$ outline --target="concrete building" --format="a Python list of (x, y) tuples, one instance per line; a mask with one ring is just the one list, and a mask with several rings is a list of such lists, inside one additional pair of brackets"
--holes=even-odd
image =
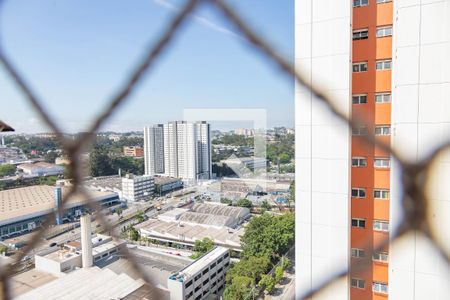
[(133, 157), (143, 157), (144, 155), (144, 150), (142, 147), (136, 146), (124, 146), (123, 148), (123, 152), (124, 156)]
[(267, 164), (268, 166), (268, 161), (266, 158), (258, 157), (233, 157), (219, 162), (224, 163), (233, 168), (236, 167), (243, 166), (253, 171), (260, 170), (266, 170)]
[(178, 190), (183, 188), (183, 182), (182, 180), (178, 178), (164, 177), (154, 177), (155, 185), (155, 193), (160, 194), (158, 195), (163, 195), (170, 192)]
[[(367, 256), (372, 258), (371, 266), (363, 271), (351, 271), (349, 277), (339, 281), (330, 292), (318, 295), (317, 299), (447, 299), (450, 294), (448, 283), (450, 273), (444, 262), (428, 241), (419, 234), (412, 234), (374, 253), (376, 245), (391, 234), (402, 218), (402, 186), (400, 179), (403, 171), (399, 165), (392, 163), (390, 154), (364, 142), (364, 136), (371, 135), (377, 140), (393, 146), (397, 152), (411, 161), (417, 162), (447, 140), (450, 117), (448, 106), (449, 100), (450, 37), (447, 26), (443, 25), (450, 16), (450, 2), (437, 0), (422, 1), (357, 0), (353, 1), (297, 0), (296, 5), (297, 18), (296, 31), (296, 66), (306, 72), (312, 85), (325, 86), (334, 103), (343, 114), (363, 121), (359, 128), (349, 131), (346, 125), (339, 121), (308, 91), (297, 85), (296, 92), (296, 130), (298, 145), (296, 157), (297, 169), (304, 171), (296, 173), (297, 191), (297, 243), (302, 246), (297, 248), (297, 293), (307, 292), (338, 267), (344, 267)], [(450, 193), (445, 182), (436, 179), (448, 178), (448, 153), (439, 158), (433, 171), (429, 196), (429, 214), (435, 234), (444, 242), (450, 235), (448, 223)]]
[(168, 279), (168, 288), (170, 292), (170, 300), (177, 300), (182, 299), (191, 300), (207, 299), (209, 295), (215, 294), (217, 296), (222, 293), (225, 285), (225, 276), (230, 264), (230, 256), (228, 248), (217, 247), (212, 250), (194, 262), (178, 272), (172, 275)]
[(24, 173), (28, 175), (40, 176), (49, 175), (60, 175), (64, 173), (64, 167), (49, 163), (45, 162), (32, 163), (21, 164), (16, 167)]
[(145, 167), (145, 171), (147, 175), (162, 174), (166, 176), (180, 178), (187, 180), (207, 179), (211, 178), (211, 149), (210, 126), (207, 122), (194, 122), (177, 121), (164, 124), (160, 124), (144, 128)]
[[(56, 213), (57, 209), (55, 198), (55, 187), (42, 185), (0, 191), (0, 238), (3, 239), (28, 232), (33, 230), (41, 225), (48, 214)], [(69, 219), (77, 219), (85, 208), (86, 200), (81, 194), (76, 194), (70, 198), (66, 204), (66, 209), (61, 217), (62, 220)], [(94, 191), (89, 193), (92, 200), (107, 206), (119, 202), (119, 198), (116, 193)], [(60, 186), (62, 198), (67, 193), (69, 188)]]
[(164, 144), (165, 176), (176, 177), (190, 180), (207, 179), (211, 178), (211, 150), (210, 125), (205, 122), (194, 122), (177, 121), (164, 124)]
[(153, 196), (155, 187), (154, 184), (154, 180), (153, 176), (137, 176), (132, 174), (128, 174), (122, 178), (122, 198), (129, 201), (149, 200)]
[(145, 174), (150, 175), (163, 174), (165, 170), (164, 145), (164, 133), (163, 124), (157, 124), (152, 126), (144, 128), (144, 146), (145, 168)]

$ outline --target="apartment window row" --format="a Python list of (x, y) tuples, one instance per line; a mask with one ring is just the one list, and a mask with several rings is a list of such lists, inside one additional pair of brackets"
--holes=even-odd
[(381, 27), (377, 27), (376, 33), (376, 37), (378, 38), (392, 36), (392, 32), (393, 32), (392, 26), (383, 26)]
[(389, 199), (390, 197), (390, 191), (386, 189), (374, 189), (374, 198), (377, 199)]
[[(375, 103), (390, 103), (391, 101), (391, 94), (389, 93), (376, 93), (375, 96)], [(366, 94), (356, 94), (352, 96), (352, 104), (367, 104), (368, 99), (368, 95)]]
[[(391, 129), (390, 125), (378, 125), (380, 126), (376, 126), (374, 130), (375, 135), (380, 136), (389, 136), (391, 133)], [(368, 127), (365, 125), (363, 125), (352, 129), (352, 134), (355, 135), (367, 135), (368, 133)]]
[[(354, 0), (353, 3), (353, 7), (361, 7), (368, 6), (369, 4), (369, 0)], [(385, 3), (392, 2), (392, 0), (376, 0), (377, 4), (381, 4)]]
[[(376, 32), (376, 37), (379, 38), (392, 36), (392, 32), (393, 32), (392, 26), (383, 26), (381, 27), (377, 27)], [(352, 38), (354, 40), (363, 40), (368, 39), (369, 35), (369, 29), (365, 28), (367, 29), (358, 29), (353, 31)]]
[[(354, 73), (368, 72), (368, 62), (355, 62), (357, 63), (353, 63), (353, 67), (352, 69)], [(391, 60), (377, 60), (376, 63), (376, 70), (390, 70), (391, 68)]]
[(352, 167), (366, 167), (367, 165), (367, 159), (362, 157), (353, 157), (352, 160)]
[(373, 261), (382, 262), (388, 262), (388, 253), (386, 252), (375, 252), (373, 255)]
[[(374, 189), (373, 192), (373, 197), (376, 199), (389, 199), (390, 195), (389, 194), (389, 190), (385, 189)], [(356, 187), (351, 189), (351, 196), (355, 198), (365, 198), (366, 196), (366, 189), (364, 188)]]
[(354, 30), (353, 33), (353, 40), (361, 40), (368, 39), (368, 29), (360, 29), (358, 30)]
[(351, 196), (355, 198), (365, 198), (366, 196), (366, 190), (363, 188), (352, 188), (351, 191)]
[(352, 287), (360, 289), (364, 289), (365, 287), (365, 280), (361, 279), (353, 278), (351, 278), (351, 285)]
[(365, 228), (366, 224), (366, 220), (364, 219), (356, 218), (352, 218), (351, 223), (352, 221), (352, 227), (363, 228)]
[[(390, 158), (375, 158), (374, 161), (374, 167), (377, 168), (390, 168)], [(367, 159), (364, 157), (353, 157), (352, 160), (352, 167), (366, 167), (367, 165)]]
[[(387, 283), (377, 282), (373, 282), (372, 287), (373, 292), (379, 293), (388, 294), (388, 285)], [(361, 289), (365, 289), (365, 280), (356, 278), (351, 278), (351, 287)]]
[(373, 282), (372, 288), (373, 292), (381, 293), (386, 294), (388, 294), (388, 285), (387, 283), (377, 282)]
[(373, 230), (387, 232), (389, 231), (389, 222), (387, 221), (374, 220), (373, 225)]
[(351, 251), (351, 256), (354, 258), (364, 258), (365, 256), (365, 251), (362, 249), (356, 248), (352, 248)]

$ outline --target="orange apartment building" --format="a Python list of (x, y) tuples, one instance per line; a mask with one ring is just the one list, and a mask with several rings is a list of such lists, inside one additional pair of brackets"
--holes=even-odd
[(123, 152), (125, 156), (134, 157), (143, 157), (144, 155), (144, 149), (141, 147), (134, 146), (132, 147), (126, 146), (124, 147), (123, 148)]
[(350, 280), (350, 299), (388, 299), (388, 248), (384, 251), (375, 253), (372, 251), (380, 239), (389, 234), (390, 163), (389, 154), (373, 146), (368, 146), (360, 136), (369, 134), (386, 143), (390, 143), (391, 123), (391, 80), (393, 5), (392, 0), (354, 0), (352, 23), (353, 32), (352, 51), (352, 115), (365, 122), (356, 130), (352, 132), (351, 154), (352, 158), (351, 179), (351, 231), (350, 235), (351, 251), (351, 260), (356, 260), (367, 255), (372, 256), (372, 267), (361, 273), (351, 271)]

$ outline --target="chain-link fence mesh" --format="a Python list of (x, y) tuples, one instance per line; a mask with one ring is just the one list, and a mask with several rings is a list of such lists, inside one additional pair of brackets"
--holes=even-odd
[[(357, 128), (363, 123), (356, 115), (350, 118), (337, 107), (329, 96), (322, 89), (309, 83), (308, 77), (304, 70), (298, 69), (286, 59), (278, 55), (276, 50), (269, 45), (262, 37), (255, 33), (237, 11), (224, 1), (220, 0), (188, 0), (168, 23), (153, 46), (147, 52), (143, 59), (129, 76), (126, 82), (112, 98), (101, 114), (92, 122), (92, 126), (84, 133), (74, 140), (65, 137), (57, 123), (48, 113), (45, 107), (7, 55), (0, 44), (0, 61), (4, 69), (31, 107), (35, 109), (40, 117), (50, 128), (54, 132), (62, 147), (72, 161), (69, 167), (73, 182), (69, 192), (64, 195), (62, 202), (63, 210), (68, 198), (80, 192), (86, 200), (91, 211), (97, 211), (99, 208), (82, 186), (83, 172), (81, 161), (81, 154), (88, 149), (94, 141), (97, 131), (129, 98), (145, 75), (151, 71), (152, 67), (176, 36), (184, 24), (189, 21), (189, 15), (200, 5), (209, 5), (215, 7), (250, 43), (252, 49), (262, 55), (267, 63), (287, 74), (287, 79), (294, 79), (296, 83), (308, 89), (317, 101), (322, 101), (339, 118), (351, 128)], [(412, 231), (419, 231), (433, 243), (450, 266), (450, 256), (431, 228), (428, 216), (428, 209), (425, 187), (433, 164), (438, 158), (450, 145), (450, 140), (439, 147), (426, 158), (416, 163), (410, 163), (405, 160), (392, 149), (390, 145), (375, 139), (374, 135), (364, 135), (365, 142), (381, 149), (391, 154), (392, 158), (397, 161), (402, 168), (403, 173), (402, 177), (403, 191), (402, 197), (403, 217), (398, 228), (374, 247), (373, 252), (383, 249), (392, 241)], [(17, 254), (14, 258), (15, 263), (0, 269), (1, 295), (3, 299), (10, 299), (9, 280), (15, 269), (16, 264), (29, 254), (45, 234), (54, 219), (50, 215), (39, 231), (31, 237), (24, 250)], [(297, 295), (297, 298), (308, 298), (325, 288), (335, 281), (347, 275), (349, 270), (338, 270), (323, 283), (304, 295)], [(350, 269), (353, 273), (362, 271), (372, 264), (372, 255), (368, 255), (350, 265)], [(131, 253), (124, 253), (131, 263), (133, 267), (150, 286), (154, 286), (152, 279), (147, 276), (136, 261)], [(114, 232), (110, 224), (98, 213), (100, 223), (106, 231)], [(4, 1), (0, 0), (0, 9)], [(371, 245), (368, 238), (367, 245)]]

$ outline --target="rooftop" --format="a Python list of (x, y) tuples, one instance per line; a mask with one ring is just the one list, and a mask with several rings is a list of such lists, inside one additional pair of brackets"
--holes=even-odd
[(182, 274), (187, 276), (189, 278), (193, 276), (199, 272), (208, 265), (222, 256), (229, 251), (227, 248), (221, 247), (215, 247), (215, 248), (198, 259), (178, 272), (178, 274)]
[(9, 282), (10, 282), (11, 295), (13, 299), (14, 298), (26, 293), (32, 290), (52, 281), (56, 279), (56, 277), (48, 273), (43, 272), (36, 269), (30, 269), (32, 270), (21, 273), (10, 278)]
[(195, 223), (214, 226), (220, 227), (227, 226), (231, 227), (233, 225), (235, 218), (233, 217), (224, 216), (207, 214), (194, 212), (186, 212), (180, 216), (179, 221), (184, 222)]
[(166, 177), (160, 177), (155, 176), (154, 178), (155, 184), (160, 184), (158, 185), (165, 184), (176, 182), (182, 180), (178, 178)]
[(57, 167), (58, 168), (64, 168), (55, 164), (44, 162), (38, 162), (36, 163), (29, 163), (21, 164), (17, 166), (18, 168), (27, 169), (38, 169), (45, 168), (49, 169)]
[[(6, 224), (12, 221), (18, 221), (27, 219), (32, 217), (41, 216), (52, 212), (55, 207), (54, 192), (55, 187), (46, 185), (35, 185), (37, 186), (32, 186), (0, 191), (0, 225)], [(86, 203), (86, 199), (80, 194), (76, 194), (68, 199), (67, 208), (78, 206)], [(89, 194), (91, 198), (97, 201), (108, 198), (115, 195), (114, 193), (110, 192), (90, 191)], [(69, 189), (68, 187), (62, 187), (62, 192), (63, 196), (68, 193)]]
[(96, 267), (88, 268), (84, 268), (76, 270), (64, 276), (40, 286), (16, 298), (21, 300), (58, 299), (58, 300), (69, 299), (120, 299), (132, 293), (144, 285), (143, 280), (135, 280), (123, 273), (119, 275), (108, 269), (100, 269)]

